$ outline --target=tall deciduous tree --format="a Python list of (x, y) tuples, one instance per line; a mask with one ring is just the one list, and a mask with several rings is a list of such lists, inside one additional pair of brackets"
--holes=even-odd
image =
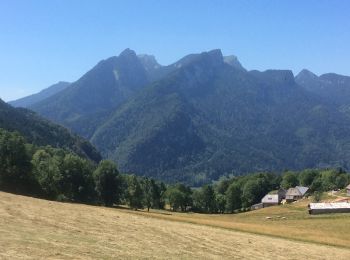
[(0, 188), (3, 190), (18, 193), (25, 193), (30, 192), (34, 179), (31, 173), (30, 157), (26, 150), (25, 141), (23, 137), (16, 133), (11, 133), (7, 131), (0, 129)]
[(204, 211), (208, 213), (214, 213), (216, 210), (216, 201), (214, 189), (213, 189), (212, 185), (204, 185), (202, 188), (201, 192), (203, 197)]
[(142, 180), (142, 187), (144, 194), (144, 203), (147, 208), (147, 212), (152, 207), (153, 203), (153, 199), (155, 191), (155, 187), (152, 182), (149, 178), (146, 178)]
[(248, 207), (259, 201), (259, 193), (260, 187), (258, 181), (255, 179), (250, 179), (252, 180), (248, 180), (243, 187), (242, 194), (242, 202), (243, 206)]
[(299, 182), (298, 178), (296, 174), (292, 172), (287, 172), (283, 175), (281, 184), (282, 188), (287, 189), (297, 186), (299, 183)]
[(166, 189), (166, 188), (163, 183), (157, 183), (154, 179), (144, 178), (141, 183), (142, 189), (144, 193), (144, 203), (147, 208), (148, 212), (150, 208), (153, 208), (160, 209), (164, 208), (164, 203), (162, 194), (163, 194)]
[(310, 187), (310, 186), (315, 179), (316, 178), (319, 176), (319, 172), (316, 170), (311, 169), (308, 169), (304, 170), (298, 175), (299, 181), (302, 186), (305, 186)]
[(134, 175), (132, 175), (127, 178), (127, 193), (126, 197), (128, 205), (132, 208), (135, 209), (143, 208), (143, 191), (139, 182), (136, 176)]
[(111, 206), (115, 203), (119, 203), (121, 191), (121, 179), (118, 171), (116, 166), (113, 162), (106, 160), (102, 160), (99, 164), (93, 175), (95, 182), (95, 188), (99, 198), (106, 206)]
[(32, 160), (33, 169), (33, 173), (39, 184), (44, 197), (51, 199), (57, 199), (57, 198), (61, 191), (60, 183), (62, 179), (60, 168), (60, 160), (58, 156), (53, 156), (47, 152), (43, 149), (39, 149), (34, 153)]
[(236, 183), (232, 183), (228, 188), (226, 192), (226, 208), (228, 212), (233, 213), (233, 211), (242, 207), (241, 194), (242, 192), (240, 186)]
[(183, 208), (184, 198), (185, 194), (175, 187), (171, 187), (166, 190), (166, 197), (169, 204), (172, 210), (175, 211), (179, 209), (179, 208)]
[(216, 196), (216, 208), (219, 213), (224, 213), (226, 208), (226, 196), (220, 193), (217, 193)]
[(80, 202), (91, 202), (94, 198), (94, 182), (92, 176), (92, 168), (91, 164), (87, 160), (83, 159), (78, 156), (72, 154), (68, 154), (64, 156), (62, 168), (63, 168), (63, 174), (62, 183), (64, 194), (69, 200)]

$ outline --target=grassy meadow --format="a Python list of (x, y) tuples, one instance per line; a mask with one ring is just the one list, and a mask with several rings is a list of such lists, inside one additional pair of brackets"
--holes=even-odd
[[(350, 246), (345, 242), (349, 240), (350, 216), (340, 214), (332, 216), (308, 216), (304, 207), (305, 202), (295, 205), (268, 208), (257, 211), (233, 215), (211, 215), (157, 211), (150, 212), (98, 207), (76, 204), (54, 202), (0, 192), (0, 259), (7, 259), (156, 259), (273, 259), (347, 259), (350, 255)], [(337, 246), (329, 246), (324, 244), (331, 244)], [(266, 216), (272, 217), (267, 221)], [(309, 243), (304, 241), (311, 241), (316, 243)], [(269, 235), (260, 235), (256, 233)]]
[(161, 212), (150, 214), (138, 212), (140, 214), (145, 214), (164, 219), (198, 224), (222, 228), (230, 230), (242, 231), (251, 233), (271, 236), (289, 239), (291, 240), (309, 242), (342, 247), (350, 249), (350, 214), (335, 214), (309, 215), (307, 209), (307, 204), (311, 201), (304, 199), (292, 204), (275, 206), (253, 211), (237, 214), (208, 214), (186, 213), (178, 213), (172, 212), (169, 214), (162, 214)]

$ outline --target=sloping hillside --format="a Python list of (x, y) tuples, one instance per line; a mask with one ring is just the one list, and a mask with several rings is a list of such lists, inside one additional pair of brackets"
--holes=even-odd
[[(349, 241), (350, 239), (350, 214), (336, 214), (310, 215), (308, 212), (308, 205), (311, 201), (306, 198), (302, 200), (291, 204), (275, 206), (237, 214), (207, 214), (183, 213), (161, 214), (161, 212), (157, 212), (151, 215), (162, 219), (204, 225), (238, 231), (242, 231), (257, 234), (283, 238), (298, 241), (318, 243), (326, 245), (331, 245), (344, 247), (350, 249)], [(145, 213), (140, 212), (140, 214), (145, 215)], [(332, 196), (331, 200), (336, 199)]]
[(85, 138), (90, 138), (93, 133), (116, 108), (136, 92), (148, 83), (147, 73), (140, 60), (132, 50), (127, 49), (118, 56), (111, 57), (105, 60), (100, 61), (97, 65), (68, 87), (62, 91), (40, 102), (33, 104), (30, 108), (50, 119), (60, 123), (68, 127)]
[(27, 142), (40, 146), (50, 145), (54, 147), (63, 148), (71, 151), (81, 156), (97, 162), (101, 160), (101, 156), (97, 150), (87, 141), (80, 137), (72, 133), (67, 129), (61, 126), (51, 122), (41, 117), (32, 111), (22, 108), (15, 108), (0, 100), (0, 128), (10, 131), (16, 131), (26, 138)]
[(299, 242), (283, 239), (245, 233), (219, 228), (154, 218), (150, 214), (142, 215), (126, 210), (53, 202), (26, 197), (0, 192), (0, 258), (11, 259), (112, 259), (120, 258), (125, 259), (195, 259), (279, 259), (347, 259), (350, 254), (350, 250), (346, 249), (316, 244)]
[(50, 97), (55, 94), (63, 90), (68, 87), (71, 83), (61, 81), (43, 90), (38, 93), (22, 98), (9, 102), (9, 104), (15, 107), (22, 107), (26, 108), (45, 99)]

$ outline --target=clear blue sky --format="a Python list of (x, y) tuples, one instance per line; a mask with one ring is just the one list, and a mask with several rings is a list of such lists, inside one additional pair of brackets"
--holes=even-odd
[(36, 92), (60, 80), (73, 81), (77, 79), (100, 60), (118, 54), (127, 47), (133, 49), (138, 53), (154, 54), (161, 64), (169, 64), (187, 54), (220, 48), (224, 55), (235, 54), (246, 68), (263, 70), (271, 68), (290, 69), (296, 74), (303, 68), (307, 68), (318, 74), (329, 72), (350, 75), (350, 1), (333, 0), (247, 1), (194, 0), (172, 1), (131, 0), (119, 1), (89, 0), (0, 0), (0, 97), (7, 101)]

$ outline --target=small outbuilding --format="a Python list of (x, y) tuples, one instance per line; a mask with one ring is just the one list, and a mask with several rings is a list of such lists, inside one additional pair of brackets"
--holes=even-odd
[(263, 208), (280, 204), (283, 199), (285, 199), (285, 196), (286, 192), (284, 189), (280, 189), (277, 191), (272, 191), (271, 193), (267, 194), (262, 198), (261, 203), (255, 204), (251, 206), (251, 209), (254, 210)]
[(265, 195), (262, 199), (261, 202), (262, 203), (264, 208), (267, 207), (271, 206), (278, 205), (280, 201), (279, 199), (279, 195), (277, 194), (269, 194)]
[(311, 203), (308, 205), (309, 209), (309, 214), (318, 214), (337, 213), (350, 213), (350, 203), (348, 202), (334, 202), (330, 203)]

